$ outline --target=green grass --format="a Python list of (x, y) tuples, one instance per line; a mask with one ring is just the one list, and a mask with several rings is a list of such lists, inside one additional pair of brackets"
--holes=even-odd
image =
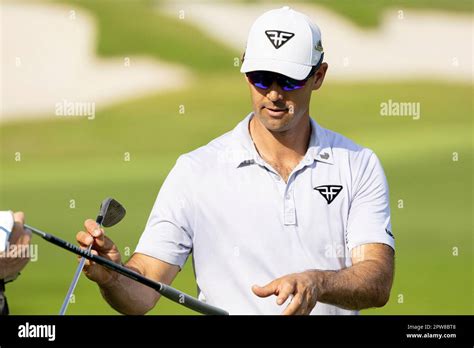
[[(178, 156), (206, 143), (234, 127), (250, 110), (248, 91), (232, 60), (237, 53), (224, 48), (188, 24), (162, 15), (147, 1), (68, 1), (81, 6), (96, 16), (99, 26), (98, 53), (105, 56), (124, 56), (143, 54), (186, 65), (195, 73), (195, 82), (183, 91), (150, 95), (104, 108), (98, 105), (96, 120), (61, 118), (46, 114), (41, 120), (0, 125), (0, 209), (24, 210), (27, 215), (27, 222), (71, 241), (81, 228), (84, 218), (93, 218), (103, 197), (112, 196), (124, 203), (128, 211), (126, 220), (107, 231), (123, 252), (134, 250), (161, 184)], [(390, 301), (384, 308), (362, 312), (369, 314), (473, 314), (472, 253), (472, 86), (431, 82), (334, 84), (329, 78), (322, 90), (314, 95), (311, 112), (321, 125), (341, 133), (376, 152), (384, 166), (390, 186), (393, 230), (396, 236), (396, 276)], [(18, 280), (7, 286), (12, 314), (57, 314), (76, 266), (76, 257), (36, 238), (33, 242), (39, 246), (39, 259), (28, 266)], [(76, 303), (70, 306), (69, 314), (112, 314), (116, 313), (101, 299), (96, 285), (82, 278), (76, 291)], [(409, 3), (400, 1), (362, 2), (343, 1), (325, 3), (364, 25), (372, 25), (383, 7)], [(380, 103), (388, 100), (421, 102), (421, 119), (416, 121), (406, 117), (383, 117), (379, 115)], [(196, 287), (189, 261), (173, 285), (195, 296)], [(151, 314), (191, 314), (187, 309), (163, 299)], [(420, 7), (459, 8), (470, 11), (464, 2), (440, 1), (416, 3)], [(459, 153), (459, 161), (452, 162), (452, 152)], [(131, 162), (124, 161), (124, 152), (130, 152)], [(459, 256), (452, 256), (453, 247), (459, 247)], [(179, 114), (179, 105), (185, 105), (185, 115)], [(396, 208), (400, 198), (404, 203), (404, 209)], [(21, 152), (21, 161), (15, 162), (16, 152)], [(69, 208), (71, 198), (75, 200), (76, 208)], [(403, 303), (398, 302), (398, 295), (403, 295)]]

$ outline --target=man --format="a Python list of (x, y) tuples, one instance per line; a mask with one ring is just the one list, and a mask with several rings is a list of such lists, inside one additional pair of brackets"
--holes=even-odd
[(20, 271), (25, 267), (30, 258), (24, 255), (30, 255), (24, 252), (29, 246), (31, 238), (31, 231), (23, 228), (24, 220), (24, 212), (0, 211), (0, 315), (5, 315), (9, 314), (9, 310), (5, 294), (5, 284), (14, 280), (18, 277)]
[[(321, 127), (308, 116), (311, 93), (322, 86), (328, 66), (323, 60), (320, 30), (305, 16), (286, 7), (267, 12), (257, 19), (251, 29), (241, 71), (245, 72), (254, 110), (235, 129), (214, 140), (207, 145), (180, 157), (161, 188), (144, 232), (133, 255), (126, 266), (154, 280), (170, 285), (192, 251), (200, 299), (235, 314), (356, 314), (359, 309), (382, 306), (388, 301), (393, 275), (394, 241), (391, 233), (388, 189), (383, 169), (374, 153), (333, 132)], [(127, 314), (143, 314), (153, 308), (159, 299), (158, 293), (136, 282), (88, 262), (85, 269), (86, 275), (100, 286), (103, 297), (118, 311)], [(93, 252), (119, 263), (121, 257), (115, 245), (92, 220), (86, 220), (86, 232), (78, 232), (77, 239), (83, 248), (93, 243)]]

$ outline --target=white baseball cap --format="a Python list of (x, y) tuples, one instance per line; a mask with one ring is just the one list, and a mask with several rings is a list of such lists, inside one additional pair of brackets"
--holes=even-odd
[(279, 73), (301, 81), (306, 78), (313, 67), (319, 63), (323, 53), (320, 30), (307, 16), (286, 6), (279, 9), (267, 11), (255, 21), (250, 30), (243, 62), (240, 72), (244, 73), (261, 70)]

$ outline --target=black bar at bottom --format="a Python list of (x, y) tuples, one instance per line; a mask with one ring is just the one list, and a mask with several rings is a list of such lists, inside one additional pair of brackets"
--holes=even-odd
[[(473, 316), (322, 316), (300, 317), (264, 316), (231, 316), (225, 317), (203, 316), (144, 316), (138, 317), (118, 316), (10, 316), (0, 318), (0, 346), (4, 348), (13, 345), (60, 344), (60, 346), (85, 343), (87, 345), (129, 344), (137, 346), (155, 343), (157, 347), (163, 344), (213, 344), (226, 345), (230, 343), (278, 344), (288, 344), (293, 347), (295, 343), (322, 344), (406, 344), (431, 346), (440, 344), (452, 346), (465, 345), (473, 346)], [(53, 327), (43, 325), (54, 325), (54, 341), (51, 332)], [(41, 333), (45, 337), (32, 337)]]

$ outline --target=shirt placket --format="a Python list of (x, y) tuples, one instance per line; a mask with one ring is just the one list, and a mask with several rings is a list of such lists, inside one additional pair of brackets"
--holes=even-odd
[(296, 225), (296, 213), (295, 208), (294, 195), (293, 184), (294, 180), (288, 180), (286, 184), (277, 172), (276, 174), (273, 170), (269, 170), (269, 173), (273, 180), (274, 180), (279, 192), (281, 198), (283, 196), (283, 222), (285, 226)]
[(295, 208), (293, 184), (294, 180), (289, 180), (288, 183), (285, 188), (284, 198), (284, 202), (283, 219), (285, 225), (295, 225), (296, 223), (296, 212)]
[(256, 162), (266, 169), (275, 182), (281, 195), (283, 196), (283, 222), (285, 226), (296, 226), (296, 213), (294, 193), (294, 184), (297, 174), (300, 170), (306, 166), (310, 165), (312, 160), (310, 156), (307, 155), (303, 161), (298, 165), (290, 175), (286, 184), (277, 172), (266, 163), (262, 160), (256, 158)]
[(310, 155), (307, 154), (303, 160), (293, 171), (290, 175), (284, 191), (284, 204), (283, 217), (284, 225), (288, 226), (292, 226), (296, 225), (296, 213), (294, 192), (295, 180), (297, 176), (299, 171), (305, 167), (311, 164), (312, 160)]

